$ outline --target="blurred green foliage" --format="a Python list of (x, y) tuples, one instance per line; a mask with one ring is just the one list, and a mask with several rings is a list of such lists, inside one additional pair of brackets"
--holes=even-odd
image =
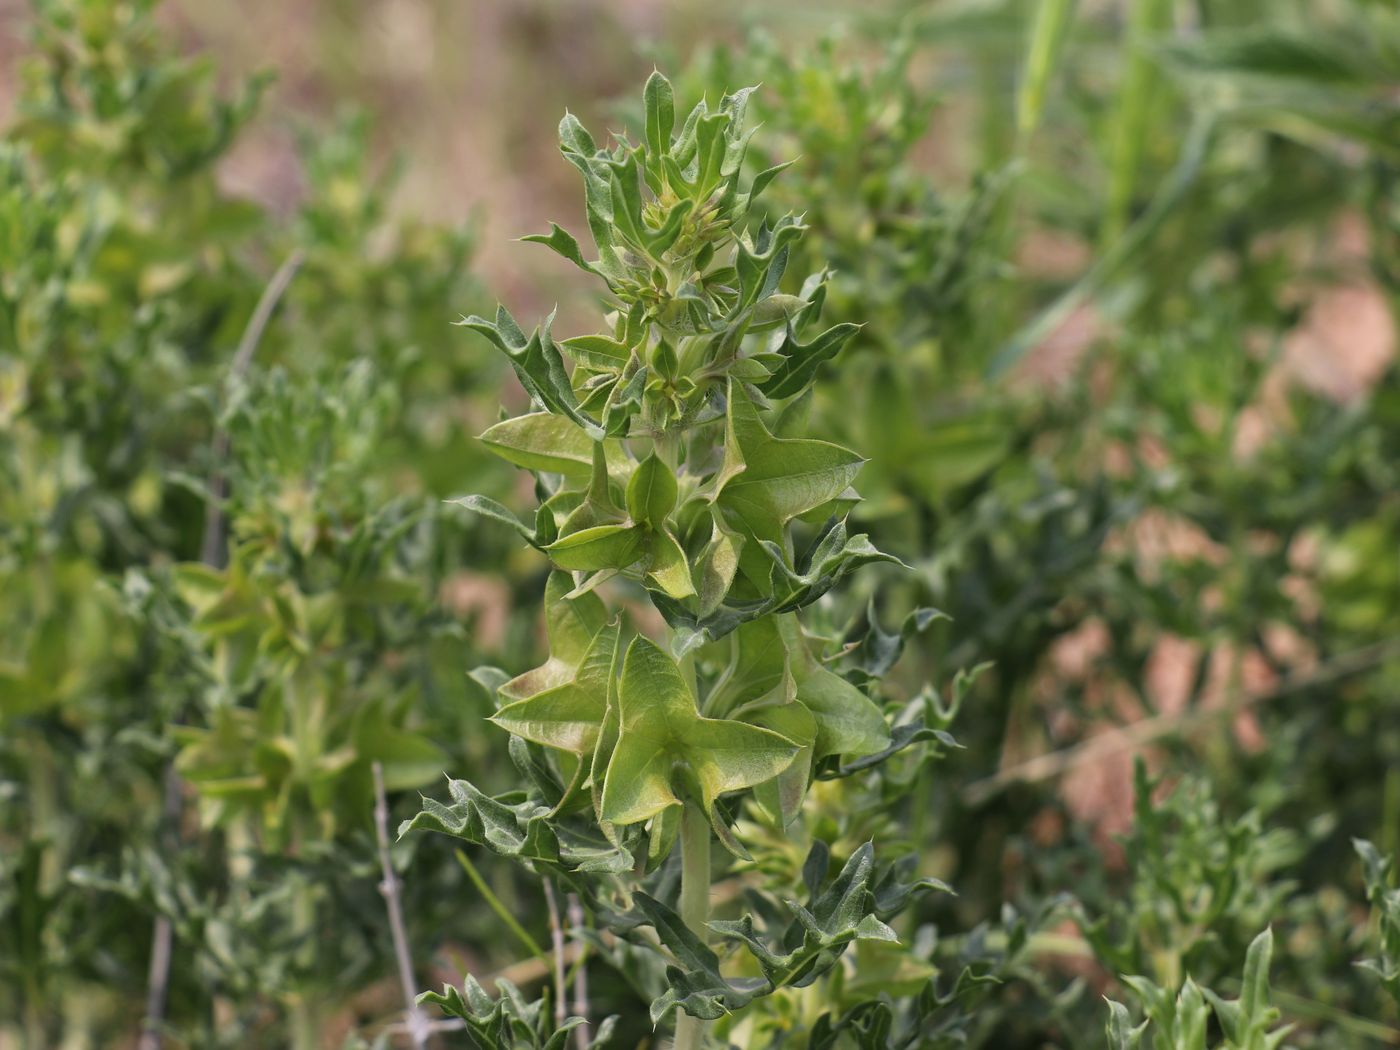
[[(766, 34), (667, 63), (686, 97), (759, 81), (754, 168), (799, 156), (765, 198), (775, 214), (806, 212), (788, 272), (830, 267), (824, 322), (863, 324), (841, 357), (821, 365), (807, 425), (869, 455), (852, 521), (916, 570), (889, 569), (812, 607), (813, 628), (833, 641), (893, 631), (917, 607), (947, 614), (909, 628), (893, 691), (989, 662), (949, 727), (963, 748), (887, 795), (878, 779), (817, 785), (818, 836), (848, 857), (868, 838), (921, 850), (915, 871), (958, 891), (924, 896), (895, 926), (907, 952), (865, 944), (832, 973), (827, 1004), (786, 989), (725, 1033), (737, 1046), (766, 1047), (1257, 1047), (1277, 1045), (1347, 1049), (1400, 1043), (1393, 858), (1400, 852), (1400, 486), (1400, 377), (1392, 361), (1400, 264), (1400, 15), (1383, 0), (1207, 0), (1100, 5), (1001, 0), (872, 8), (824, 40), (774, 18)], [(370, 763), (382, 762), (399, 815), (444, 771), (502, 790), (517, 778), (471, 665), (531, 666), (538, 654), (538, 569), (509, 532), (438, 501), (470, 489), (519, 510), (523, 501), (471, 437), (494, 421), (503, 373), (483, 341), (464, 351), (445, 325), (490, 298), (471, 272), (473, 233), (403, 217), (357, 117), (306, 132), (298, 202), (277, 212), (227, 193), (217, 171), (266, 100), (262, 80), (225, 90), (208, 62), (182, 59), (141, 2), (43, 0), (0, 153), (0, 1046), (121, 1045), (142, 1028), (155, 918), (170, 920), (176, 949), (164, 1019), (169, 1046), (369, 1045), (402, 1013), (371, 825)], [(548, 945), (539, 880), (484, 860), (480, 887), (428, 836), (395, 846), (421, 987), (517, 961), (489, 899)], [(621, 1014), (611, 1045), (639, 1045), (657, 980), (625, 945), (587, 928), (590, 1018)], [(733, 886), (802, 887), (805, 850), (740, 812), (736, 826), (758, 860)], [(474, 1005), (525, 1021), (551, 962), (526, 959), (519, 998)], [(289, 260), (290, 280), (237, 368), (260, 299)], [(892, 1002), (859, 1006), (873, 982)]]

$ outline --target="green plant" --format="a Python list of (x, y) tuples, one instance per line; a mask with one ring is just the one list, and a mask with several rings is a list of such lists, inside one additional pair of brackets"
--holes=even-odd
[[(458, 679), (453, 665), (470, 613), (454, 615), (439, 600), (469, 549), (491, 541), (434, 499), (441, 481), (422, 465), (460, 450), (459, 420), (480, 410), (472, 391), (494, 381), (493, 362), (428, 360), (420, 349), (453, 307), (475, 298), (471, 232), (395, 216), (387, 205), (394, 181), (370, 161), (365, 122), (348, 119), (306, 145), (304, 195), (284, 217), (226, 190), (219, 168), (258, 114), (266, 76), (223, 89), (209, 60), (179, 56), (147, 1), (54, 0), (34, 4), (31, 51), (19, 62), (15, 114), (0, 144), (0, 753), (0, 1038), (39, 1047), (142, 1027), (213, 1047), (278, 1039), (286, 1007), (309, 992), (336, 1005), (392, 969), (387, 930), (357, 918), (384, 912), (373, 887), (371, 764), (381, 763), (391, 793), (423, 785), (469, 741), (444, 750), (417, 735), (425, 722), (452, 727)], [(438, 925), (431, 904), (408, 915), (416, 931)], [(513, 644), (508, 625), (481, 647), (495, 654)], [(164, 932), (167, 966), (152, 964)], [(509, 583), (491, 581), (508, 609)], [(460, 878), (449, 855), (437, 870)]]
[[(1292, 1030), (1289, 1026), (1278, 1027), (1279, 1011), (1269, 1003), (1269, 970), (1273, 949), (1273, 930), (1266, 930), (1251, 942), (1246, 958), (1240, 998), (1227, 1000), (1187, 978), (1178, 993), (1139, 976), (1123, 978), (1144, 1005), (1145, 1021), (1132, 1027), (1129, 1011), (1123, 1004), (1109, 999), (1110, 1017), (1106, 1030), (1107, 1044), (1113, 1050), (1133, 1050), (1143, 1045), (1143, 1035), (1149, 1035), (1152, 1050), (1205, 1050), (1212, 1045), (1219, 1050), (1276, 1050)], [(1225, 1038), (1220, 1042), (1208, 1043), (1209, 1018), (1212, 1010)]]
[[(495, 798), (454, 779), (449, 804), (431, 801), (407, 827), (444, 831), (523, 862), (582, 897), (605, 933), (599, 947), (649, 996), (653, 1024), (675, 1019), (675, 1046), (700, 1047), (711, 1022), (731, 1041), (759, 1048), (780, 1036), (826, 1046), (878, 1006), (879, 983), (857, 992), (840, 959), (853, 947), (870, 967), (900, 939), (890, 924), (916, 892), (939, 886), (884, 856), (893, 810), (923, 761), (952, 744), (945, 728), (969, 683), (960, 678), (948, 704), (929, 691), (896, 705), (884, 704), (879, 681), (930, 615), (920, 612), (902, 634), (885, 634), (872, 614), (847, 631), (825, 622), (818, 599), (860, 565), (892, 560), (846, 526), (862, 457), (838, 444), (799, 436), (817, 371), (856, 332), (856, 325), (817, 326), (826, 289), (820, 272), (784, 293), (784, 270), (804, 226), (792, 215), (752, 224), (749, 209), (785, 164), (745, 177), (747, 90), (725, 95), (715, 109), (702, 102), (678, 122), (670, 82), (657, 73), (646, 83), (644, 138), (601, 149), (572, 114), (560, 123), (561, 152), (582, 174), (596, 259), (556, 224), (540, 241), (608, 285), (606, 331), (555, 341), (548, 321), (527, 337), (506, 311), (462, 322), (508, 355), (532, 401), (531, 412), (504, 419), (481, 436), (491, 451), (534, 473), (540, 505), (530, 523), (483, 497), (464, 497), (463, 506), (509, 525), (553, 563), (544, 603), (551, 655), (541, 667), (514, 678), (479, 670), (499, 700), (492, 722), (507, 732), (523, 787)], [(501, 1009), (471, 984), (432, 998), (480, 1032)], [(751, 903), (734, 918), (712, 917), (710, 899), (724, 885), (740, 885)], [(477, 1036), (482, 1046), (505, 1046), (500, 1037)], [(636, 607), (645, 596), (660, 618)]]
[(1377, 957), (1363, 961), (1360, 965), (1373, 972), (1393, 999), (1400, 1003), (1400, 889), (1396, 888), (1391, 872), (1392, 862), (1381, 855), (1371, 843), (1363, 840), (1356, 840), (1354, 844), (1362, 863), (1366, 890), (1374, 911), (1379, 953)]

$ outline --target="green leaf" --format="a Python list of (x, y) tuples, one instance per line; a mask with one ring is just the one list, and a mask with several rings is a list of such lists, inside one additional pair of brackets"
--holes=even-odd
[(583, 429), (567, 417), (541, 412), (506, 419), (492, 426), (482, 434), (480, 440), (498, 456), (515, 465), (526, 469), (561, 474), (573, 481), (586, 481), (592, 471), (594, 442)]
[(783, 355), (783, 363), (768, 380), (760, 384), (759, 388), (765, 395), (777, 399), (784, 399), (799, 394), (813, 381), (820, 365), (834, 357), (861, 327), (855, 324), (843, 323), (830, 328), (805, 345), (799, 343), (790, 325), (778, 352)]
[(553, 313), (527, 339), (503, 306), (498, 308), (495, 322), (473, 315), (457, 322), (484, 336), (507, 355), (522, 385), (532, 398), (552, 413), (569, 417), (594, 439), (602, 439), (603, 432), (599, 424), (581, 412), (561, 355), (551, 336)]
[(586, 272), (597, 275), (599, 271), (595, 266), (584, 259), (579, 245), (574, 237), (552, 221), (549, 235), (528, 235), (522, 238), (523, 241), (544, 244)]
[(565, 536), (544, 548), (556, 566), (569, 571), (594, 571), (604, 569), (624, 569), (637, 560), (641, 550), (643, 532), (634, 526), (619, 524), (610, 524), (586, 528)]
[(674, 537), (667, 531), (659, 531), (650, 536), (651, 551), (647, 568), (647, 577), (669, 597), (678, 600), (692, 596), (696, 593), (692, 582), (689, 564), (684, 551)]
[(838, 497), (850, 486), (864, 462), (859, 455), (832, 443), (807, 439), (775, 439), (765, 427), (753, 403), (740, 384), (730, 384), (725, 455), (737, 452), (738, 457), (722, 475), (717, 501), (759, 539), (782, 543), (784, 526), (794, 518)]
[(891, 739), (889, 728), (879, 707), (861, 691), (838, 675), (812, 662), (805, 668), (794, 666), (797, 700), (813, 714), (818, 729), (814, 743), (815, 758), (819, 760), (831, 755), (858, 758), (878, 753), (890, 745)]
[(589, 368), (605, 371), (623, 369), (632, 358), (632, 352), (626, 345), (602, 335), (594, 334), (574, 337), (562, 340), (560, 344), (571, 357), (579, 363)]
[(580, 756), (592, 753), (607, 709), (607, 698), (619, 651), (620, 627), (615, 623), (605, 627), (596, 635), (572, 680), (501, 707), (490, 720), (511, 733), (536, 743)]
[(682, 762), (698, 784), (707, 814), (720, 795), (754, 786), (777, 775), (790, 764), (800, 748), (779, 734), (738, 722), (700, 717), (695, 699), (675, 662), (654, 642), (638, 636), (626, 653), (618, 694), (619, 736), (607, 768), (601, 802), (601, 817), (619, 826), (641, 822), (680, 802), (672, 783), (673, 766)]
[[(496, 982), (501, 995), (494, 1001), (469, 973), (461, 991), (449, 985), (441, 992), (424, 992), (416, 998), (418, 1004), (430, 1003), (438, 1006), (448, 1015), (462, 1020), (473, 1044), (481, 1050), (563, 1050), (569, 1041), (576, 1038), (574, 1030), (589, 1023), (584, 1017), (572, 1016), (556, 1024), (545, 997), (528, 1003), (515, 985), (503, 978)], [(611, 1036), (618, 1019), (610, 1016), (599, 1025), (594, 1039), (584, 1044), (590, 1048), (602, 1046)]]
[(738, 570), (741, 550), (745, 541), (742, 536), (728, 530), (716, 519), (712, 525), (711, 539), (698, 560), (698, 580), (699, 612), (702, 617), (708, 616), (717, 610), (728, 593)]
[(769, 557), (771, 567), (768, 576), (769, 590), (776, 608), (783, 611), (797, 610), (818, 599), (855, 568), (875, 562), (903, 563), (874, 547), (866, 535), (848, 536), (845, 519), (832, 522), (811, 550), (805, 553), (798, 568), (790, 566), (785, 550), (777, 543), (761, 540), (758, 548)]
[(469, 495), (444, 501), (450, 504), (460, 506), (476, 514), (507, 525), (533, 546), (537, 545), (536, 532), (519, 519), (508, 509), (496, 501), (481, 495)]
[(805, 987), (833, 968), (850, 943), (856, 940), (897, 941), (895, 933), (874, 914), (870, 882), (874, 867), (873, 845), (867, 842), (851, 856), (831, 885), (805, 907), (791, 900), (785, 903), (796, 919), (782, 937), (782, 943), (791, 946), (788, 951), (773, 951), (757, 932), (752, 918), (747, 916), (737, 921), (712, 921), (708, 927), (722, 937), (743, 943), (759, 964), (772, 990), (785, 987)]
[(423, 799), (423, 811), (399, 827), (400, 836), (412, 830), (429, 830), (447, 834), (490, 849), (497, 854), (554, 869), (562, 874), (581, 872), (617, 874), (631, 870), (634, 864), (631, 852), (622, 846), (599, 837), (595, 830), (582, 829), (554, 817), (553, 803), (537, 796), (521, 798), (522, 792), (513, 792), (493, 799), (465, 780), (449, 780), (450, 804), (444, 804), (430, 798)]
[(646, 141), (650, 153), (658, 157), (670, 151), (672, 130), (674, 125), (674, 95), (672, 85), (659, 71), (654, 71), (646, 82), (644, 93)]
[(593, 642), (608, 622), (608, 612), (601, 599), (592, 593), (573, 598), (566, 597), (573, 588), (573, 582), (566, 573), (555, 572), (548, 579), (543, 598), (549, 655), (545, 663), (512, 679), (498, 688), (498, 694), (504, 701), (515, 701), (572, 681)]
[(811, 711), (801, 703), (790, 702), (765, 705), (749, 713), (744, 720), (773, 731), (800, 745), (801, 749), (792, 763), (775, 778), (756, 787), (754, 793), (756, 803), (778, 827), (787, 827), (799, 815), (811, 778), (813, 748), (819, 727)]
[(634, 897), (636, 906), (680, 965), (668, 966), (666, 974), (667, 990), (651, 1004), (650, 1015), (653, 1026), (658, 1024), (677, 1009), (700, 1019), (715, 1020), (747, 1005), (762, 988), (762, 981), (728, 981), (720, 974), (718, 957), (686, 925), (674, 911), (646, 893), (638, 891)]
[(1251, 942), (1247, 951), (1240, 1002), (1241, 1009), (1246, 1019), (1256, 1019), (1269, 1005), (1269, 975), (1273, 946), (1272, 928), (1267, 928)]
[(668, 466), (653, 454), (649, 456), (638, 465), (628, 482), (626, 493), (626, 503), (628, 511), (634, 521), (653, 529), (662, 529), (668, 516), (677, 504), (678, 486), (675, 475)]
[(1135, 1027), (1131, 1023), (1131, 1017), (1126, 1007), (1121, 1003), (1105, 998), (1110, 1014), (1105, 1030), (1109, 1050), (1137, 1050), (1149, 1022), (1145, 1021)]

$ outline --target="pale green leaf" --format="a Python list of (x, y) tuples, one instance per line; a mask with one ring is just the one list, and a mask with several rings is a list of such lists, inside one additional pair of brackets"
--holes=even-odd
[(603, 818), (620, 825), (640, 822), (679, 802), (672, 783), (673, 766), (683, 762), (697, 781), (707, 812), (720, 795), (757, 785), (777, 775), (790, 764), (800, 748), (777, 733), (734, 721), (702, 718), (697, 711), (695, 698), (675, 662), (651, 640), (638, 637), (628, 649), (619, 686), (619, 737), (607, 769), (601, 807)]

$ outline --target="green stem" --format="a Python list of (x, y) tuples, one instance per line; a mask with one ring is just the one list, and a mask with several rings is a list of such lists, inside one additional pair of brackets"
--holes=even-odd
[(291, 1043), (294, 1050), (322, 1050), (320, 1015), (318, 1004), (311, 996), (303, 993), (294, 1000), (290, 1008)]
[[(315, 939), (317, 903), (315, 885), (304, 881), (293, 890), (291, 922), (303, 945), (297, 957), (305, 974), (302, 987), (296, 991), (289, 1005), (289, 1023), (292, 1050), (320, 1050), (323, 1044), (321, 1000), (311, 975), (314, 971), (316, 959)], [(294, 833), (295, 852), (300, 855), (302, 836), (299, 831)]]
[[(707, 939), (706, 925), (708, 920), (711, 865), (710, 852), (712, 831), (702, 807), (687, 801), (681, 814), (680, 843), (682, 854), (682, 871), (680, 897), (681, 918), (703, 942)], [(704, 1044), (705, 1022), (682, 1012), (677, 1021), (674, 1050), (699, 1050)]]

